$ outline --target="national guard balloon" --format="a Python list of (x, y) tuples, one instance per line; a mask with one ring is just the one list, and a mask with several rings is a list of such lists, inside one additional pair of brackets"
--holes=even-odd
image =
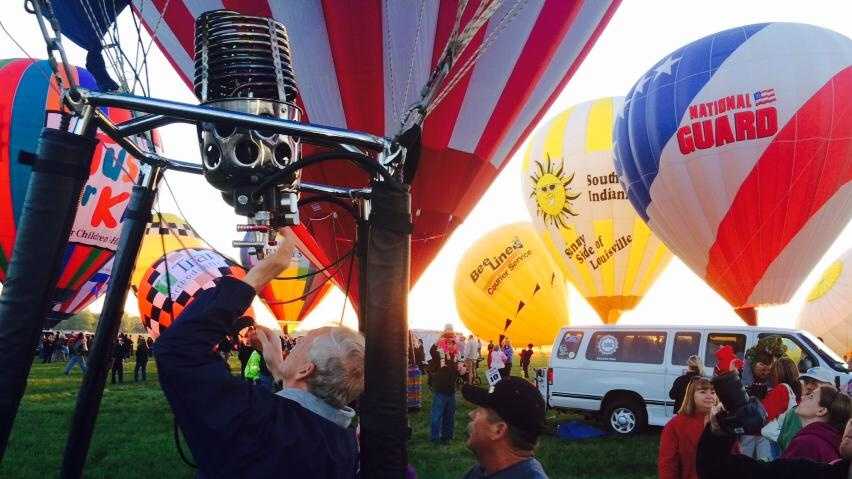
[(852, 41), (842, 35), (819, 27), (790, 23), (766, 23), (731, 29), (700, 39), (664, 57), (637, 81), (629, 93), (615, 126), (616, 169), (633, 206), (662, 241), (716, 291), (754, 323), (754, 306), (786, 302), (852, 216)]

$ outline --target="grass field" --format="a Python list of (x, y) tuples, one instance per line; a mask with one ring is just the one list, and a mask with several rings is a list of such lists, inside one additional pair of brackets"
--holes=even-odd
[[(125, 368), (125, 384), (107, 385), (84, 477), (101, 478), (190, 478), (195, 472), (183, 464), (174, 446), (171, 413), (159, 387), (153, 360), (149, 365), (148, 383), (132, 383), (132, 361)], [(0, 468), (0, 478), (44, 478), (57, 476), (77, 392), (82, 376), (78, 368), (69, 377), (62, 374), (64, 363), (34, 364), (8, 449)], [(635, 437), (595, 439), (581, 442), (566, 442), (552, 436), (542, 438), (537, 454), (551, 478), (655, 478), (659, 428)], [(420, 478), (459, 478), (475, 461), (465, 446), (467, 414), (471, 409), (458, 394), (454, 441), (448, 445), (434, 445), (429, 442), (429, 411), (431, 396), (425, 383), (423, 409), (409, 416), (413, 434), (409, 449), (410, 459)], [(552, 429), (557, 423), (578, 417), (550, 412), (548, 422)], [(544, 364), (543, 355), (535, 354), (534, 363)]]

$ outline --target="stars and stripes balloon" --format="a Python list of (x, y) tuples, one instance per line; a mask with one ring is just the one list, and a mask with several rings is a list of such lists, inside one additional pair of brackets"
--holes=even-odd
[(537, 130), (534, 134), (525, 153), (522, 171), (526, 204), (535, 226), (565, 276), (593, 307), (605, 323), (614, 324), (624, 311), (635, 307), (671, 259), (671, 253), (651, 232), (642, 218), (637, 215), (620, 184), (613, 168), (612, 129), (617, 111), (621, 108), (623, 97), (598, 99), (577, 105), (561, 113)]
[(803, 308), (797, 320), (797, 328), (803, 329), (819, 337), (833, 350), (840, 355), (852, 356), (852, 250), (849, 250), (829, 266), (823, 273), (819, 281), (810, 292)]
[(670, 54), (641, 77), (627, 95), (625, 105), (615, 125), (616, 169), (631, 202), (654, 233), (684, 262), (741, 313), (750, 324), (756, 324), (755, 306), (786, 302), (852, 217), (852, 40), (820, 27), (790, 23), (766, 23), (731, 29), (700, 39)]
[[(475, 204), (584, 59), (616, 9), (619, 0), (507, 2), (488, 0), (465, 2), (334, 1), (318, 0), (298, 2), (298, 7), (279, 1), (246, 1), (132, 0), (133, 9), (189, 87), (193, 87), (194, 19), (206, 11), (223, 8), (250, 15), (272, 17), (288, 28), (294, 71), (306, 119), (313, 123), (363, 131), (384, 136), (396, 136), (408, 107), (416, 103), (433, 70), (448, 69), (446, 83), (433, 97), (423, 128), (419, 165), (412, 189), (412, 210), (415, 227), (412, 240), (411, 279), (413, 284)], [(333, 261), (352, 247), (355, 239), (355, 224), (343, 212), (340, 223), (305, 221), (323, 254)], [(342, 161), (311, 166), (302, 173), (303, 181), (354, 186), (367, 183), (366, 175)], [(462, 40), (470, 40), (467, 49), (451, 64), (438, 65), (447, 47), (457, 48)], [(302, 213), (304, 217), (326, 217), (339, 210), (333, 206), (312, 204), (323, 211)], [(348, 292), (357, 308), (358, 275), (353, 275)], [(347, 284), (347, 266), (337, 272), (337, 284)]]
[(559, 329), (568, 324), (567, 298), (562, 273), (530, 223), (517, 223), (504, 226), (488, 233), (471, 245), (462, 258), (457, 269), (454, 286), (457, 310), (465, 326), (476, 336), (497, 341), (501, 335), (509, 336), (515, 344), (527, 344), (542, 345), (551, 344)]
[[(63, 259), (63, 265), (52, 299), (54, 305), (47, 319), (49, 323), (56, 323), (82, 310), (104, 292), (110, 276), (112, 258), (117, 247), (122, 219), (129, 200), (131, 189), (139, 173), (138, 163), (106, 135), (98, 133), (99, 142), (91, 164), (90, 175), (80, 197), (76, 216)], [(60, 126), (63, 114), (57, 85), (47, 61), (37, 61), (29, 59), (0, 60), (0, 281), (4, 281), (14, 244), (17, 224), (20, 219), (41, 129), (46, 126), (56, 128)], [(94, 89), (96, 85), (91, 75), (81, 67), (70, 67), (74, 82), (84, 87)], [(105, 111), (112, 121), (120, 122), (130, 118), (128, 112), (110, 108)], [(64, 76), (66, 70), (59, 68)]]
[[(172, 251), (152, 265), (143, 275), (137, 290), (137, 299), (142, 321), (149, 334), (156, 339), (162, 332), (170, 326), (191, 301), (203, 291), (214, 286), (213, 280), (222, 276), (245, 277), (245, 269), (211, 249), (201, 248), (186, 248)], [(244, 314), (254, 317), (253, 312), (250, 307)]]

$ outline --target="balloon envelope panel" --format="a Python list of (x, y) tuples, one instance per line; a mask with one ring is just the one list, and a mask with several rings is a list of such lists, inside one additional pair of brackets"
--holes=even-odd
[(736, 309), (787, 301), (852, 216), (852, 90), (852, 41), (832, 31), (804, 24), (768, 23), (734, 28), (700, 39), (664, 57), (637, 82), (626, 97), (625, 106), (615, 125), (616, 167), (633, 206), (665, 244)]
[[(137, 299), (142, 321), (151, 336), (157, 338), (161, 332), (168, 328), (188, 304), (203, 291), (214, 286), (213, 280), (222, 276), (245, 277), (245, 269), (211, 249), (193, 248), (173, 251), (152, 265), (143, 276), (137, 292)], [(245, 314), (253, 317), (253, 312), (250, 307)]]
[(525, 153), (523, 170), (525, 202), (536, 228), (566, 277), (591, 304), (605, 323), (615, 323), (622, 311), (635, 307), (671, 259), (671, 253), (652, 233), (630, 204), (613, 168), (612, 127), (618, 111), (622, 105), (623, 98), (603, 98), (577, 105), (563, 112), (541, 127), (533, 136)]
[[(317, 272), (322, 268), (316, 264), (297, 246), (293, 259), (289, 266), (265, 287), (260, 291), (259, 295), (272, 312), (284, 330), (286, 325), (288, 331), (292, 332), (292, 328), (308, 314), (318, 304), (331, 288), (332, 284), (326, 275), (322, 272)], [(242, 264), (247, 270), (258, 263), (257, 257), (247, 247), (241, 250), (240, 259)], [(245, 239), (249, 239), (249, 233)]]
[(819, 337), (833, 350), (840, 355), (849, 356), (852, 352), (852, 249), (834, 261), (824, 272), (819, 281), (810, 292), (806, 302), (797, 320), (797, 327), (806, 330)]
[(154, 263), (160, 261), (165, 255), (176, 250), (202, 248), (210, 248), (208, 244), (204, 241), (184, 218), (171, 213), (154, 213), (151, 221), (146, 228), (142, 243), (131, 279), (131, 287), (137, 291), (143, 276)]
[[(89, 179), (83, 189), (68, 244), (65, 251), (61, 273), (53, 295), (54, 307), (48, 319), (53, 322), (68, 318), (91, 303), (105, 288), (110, 272), (108, 265), (117, 247), (121, 223), (133, 185), (139, 174), (138, 163), (106, 135), (98, 132), (99, 142), (92, 160)], [(47, 62), (24, 59), (0, 60), (0, 167), (0, 281), (4, 280), (11, 256), (17, 225), (20, 220), (41, 128), (59, 128), (62, 116), (59, 91)], [(81, 86), (94, 89), (96, 85), (90, 74), (82, 68), (72, 67), (73, 80)], [(129, 112), (114, 109), (104, 109), (111, 121), (120, 122), (129, 119)]]
[(474, 243), (465, 253), (457, 269), (454, 286), (457, 310), (466, 327), (478, 337), (497, 341), (500, 335), (508, 335), (515, 345), (527, 344), (542, 345), (551, 344), (560, 328), (568, 324), (567, 299), (563, 276), (530, 223), (518, 223), (505, 226), (488, 233)]
[[(588, 2), (503, 2), (451, 67), (446, 82), (452, 85), (424, 122), (418, 172), (412, 188), (412, 210), (416, 226), (412, 241), (411, 276), (413, 285), (452, 232), (461, 223), (586, 56), (620, 2), (612, 0)], [(459, 5), (468, 5), (460, 18), (460, 31), (466, 27), (480, 3), (421, 1), (414, 8), (407, 2), (303, 2), (295, 9), (275, 0), (250, 2), (224, 2), (224, 6), (244, 14), (273, 17), (287, 28), (293, 57), (293, 66), (300, 94), (299, 102), (311, 123), (359, 130), (383, 136), (395, 136), (408, 108), (415, 103), (449, 40)], [(173, 0), (168, 3), (134, 0), (133, 6), (189, 87), (193, 87), (194, 19), (210, 8), (188, 0)], [(340, 222), (326, 221), (306, 222), (327, 258), (333, 260), (355, 241), (355, 225), (343, 215)], [(341, 161), (312, 166), (303, 172), (303, 180), (329, 184), (356, 186), (369, 183), (365, 174)], [(358, 275), (353, 275), (349, 294), (357, 308)], [(321, 218), (342, 210), (314, 204)], [(337, 272), (337, 284), (346, 284), (347, 266)]]

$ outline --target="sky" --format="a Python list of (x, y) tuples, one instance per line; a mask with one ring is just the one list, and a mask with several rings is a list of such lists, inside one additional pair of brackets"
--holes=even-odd
[[(808, 23), (833, 30), (852, 38), (852, 1), (712, 1), (624, 0), (593, 49), (542, 120), (541, 125), (572, 105), (600, 97), (625, 95), (636, 80), (658, 61), (681, 46), (718, 31), (753, 23), (780, 21)], [(412, 328), (439, 329), (449, 322), (458, 330), (466, 331), (456, 312), (453, 284), (457, 266), (465, 250), (482, 235), (505, 224), (531, 220), (523, 201), (521, 167), (522, 147), (496, 179), (466, 220), (454, 233), (411, 291), (409, 302), (409, 323)], [(743, 324), (727, 303), (681, 262), (676, 257), (661, 275), (638, 307), (622, 316), (621, 324)], [(215, 190), (199, 176), (169, 172), (159, 200), (159, 210), (178, 213), (178, 206), (187, 220), (213, 246), (234, 258), (240, 257), (229, 243), (238, 237), (234, 227), (240, 221)], [(852, 247), (852, 227), (850, 223), (843, 231), (788, 304), (761, 308), (760, 324), (792, 327), (806, 295), (830, 262)], [(40, 58), (45, 56), (45, 50), (35, 19), (23, 11), (23, 2), (10, 2), (0, 19), (10, 33), (31, 56)], [(149, 57), (149, 70), (152, 81), (152, 96), (196, 104), (195, 98), (155, 46)], [(344, 294), (335, 288), (299, 327), (306, 329), (339, 322), (352, 326), (357, 322), (351, 305), (344, 306)], [(198, 163), (199, 155), (194, 126), (174, 125), (160, 129), (164, 151), (170, 157)], [(571, 324), (597, 324), (597, 316), (575, 289), (569, 288), (568, 300)], [(0, 31), (0, 58), (23, 57), (23, 52)], [(83, 66), (85, 54), (66, 40), (69, 62)], [(128, 18), (122, 18), (122, 38), (133, 39)], [(262, 321), (271, 321), (271, 316), (263, 306), (255, 304)], [(135, 298), (131, 294), (127, 304), (128, 312), (137, 313)], [(99, 311), (100, 301), (91, 306), (94, 311)]]

